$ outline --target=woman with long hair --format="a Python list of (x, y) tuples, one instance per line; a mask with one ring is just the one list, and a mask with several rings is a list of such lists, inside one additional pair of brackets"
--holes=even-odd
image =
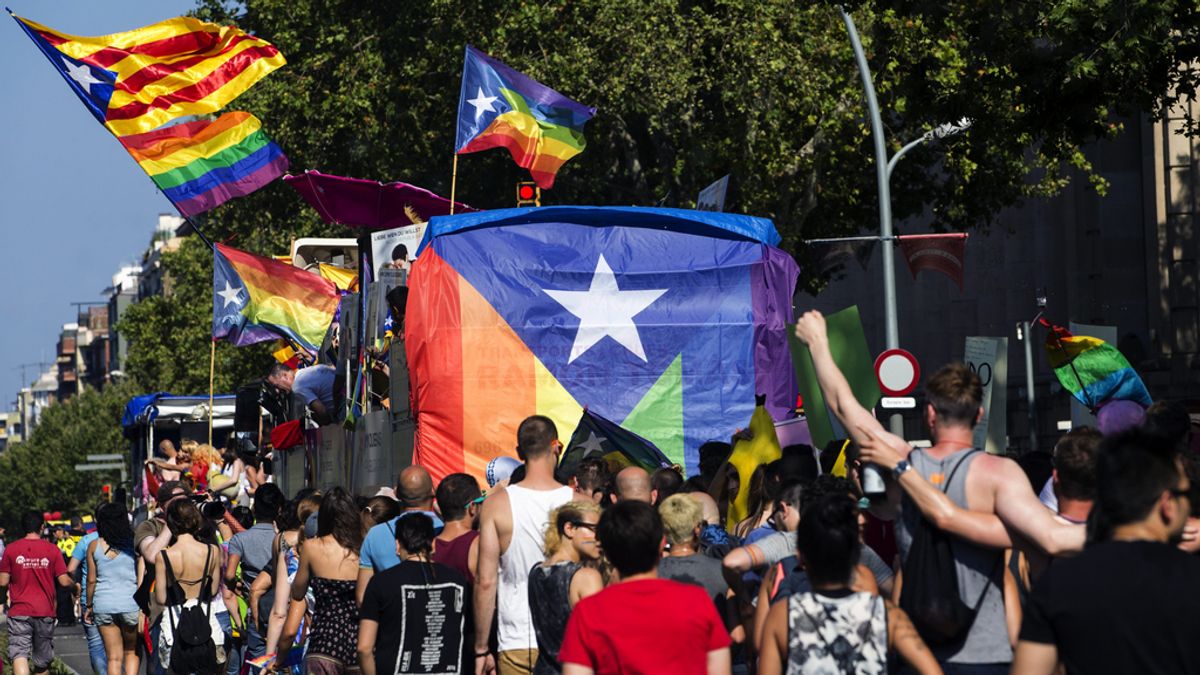
[[(311, 672), (315, 669), (330, 675), (358, 670), (356, 648), (358, 632), (359, 613), (356, 597), (359, 557), (363, 534), (359, 508), (353, 496), (340, 487), (335, 487), (322, 498), (317, 518), (317, 537), (304, 540), (299, 559), (299, 566), (292, 584), (292, 601), (303, 601), (311, 585), (315, 603), (305, 658), (305, 671)], [(275, 663), (285, 664), (294, 639), (285, 626)]]
[[(155, 593), (157, 601), (164, 607), (158, 650), (162, 666), (170, 672), (193, 672), (202, 675), (214, 675), (224, 670), (225, 656), (224, 632), (211, 606), (221, 589), (221, 550), (219, 546), (202, 541), (205, 520), (195, 503), (186, 499), (175, 499), (166, 510), (167, 525), (174, 537), (174, 543), (159, 553), (155, 566)], [(203, 656), (204, 663), (172, 664), (172, 649), (175, 640), (174, 633), (186, 608), (206, 606), (211, 638), (215, 646), (215, 653)], [(192, 654), (193, 658), (200, 659), (200, 655)]]
[(601, 555), (595, 532), (601, 513), (600, 506), (592, 502), (574, 501), (561, 506), (550, 513), (544, 536), (545, 561), (533, 567), (529, 576), (528, 593), (533, 625), (538, 647), (538, 657), (533, 669), (534, 675), (558, 675), (563, 669), (558, 657), (569, 615), (578, 601), (601, 590), (603, 586), (602, 576), (595, 568), (584, 565), (600, 561)]
[(139, 608), (133, 597), (138, 587), (136, 556), (133, 545), (133, 533), (127, 512), (122, 504), (105, 503), (96, 510), (97, 538), (88, 546), (87, 601), (87, 613), (98, 627), (107, 656), (109, 674), (117, 675), (123, 671), (125, 675), (136, 675), (139, 667), (137, 648)]
[(208, 489), (210, 475), (218, 471), (223, 462), (221, 455), (213, 446), (206, 444), (198, 444), (191, 453), (191, 473), (195, 481), (198, 491), (202, 492)]
[[(274, 541), (274, 578), (259, 576), (251, 587), (251, 607), (256, 607), (257, 599), (270, 589), (274, 588), (274, 599), (269, 618), (266, 639), (266, 654), (275, 653), (286, 622), (291, 601), (291, 585), (299, 566), (299, 549), (304, 537), (303, 526), (305, 521), (318, 510), (322, 496), (319, 491), (305, 489), (281, 511), (276, 523), (279, 532)], [(299, 629), (298, 625), (292, 631), (294, 635)]]

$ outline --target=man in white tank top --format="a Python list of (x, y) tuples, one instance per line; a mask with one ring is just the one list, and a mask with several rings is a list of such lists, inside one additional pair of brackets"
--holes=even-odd
[[(480, 533), (478, 549), (478, 573), (474, 589), (476, 674), (498, 671), (502, 675), (530, 673), (537, 658), (537, 644), (531, 620), (527, 587), (529, 570), (544, 559), (542, 547), (544, 531), (550, 511), (571, 500), (573, 490), (555, 481), (554, 471), (562, 448), (554, 422), (543, 416), (530, 416), (518, 427), (517, 454), (525, 462), (526, 474), (522, 482), (495, 491), (484, 501), (480, 517)], [(489, 652), (488, 636), (497, 607), (499, 607), (498, 632), (499, 654), (494, 658)]]

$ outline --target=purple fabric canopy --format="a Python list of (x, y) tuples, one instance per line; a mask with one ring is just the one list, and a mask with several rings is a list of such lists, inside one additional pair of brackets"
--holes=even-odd
[[(435, 216), (450, 214), (450, 201), (426, 189), (402, 182), (387, 183), (325, 174), (310, 170), (301, 175), (286, 175), (283, 180), (297, 190), (325, 221), (349, 226), (376, 229), (388, 229), (411, 224), (404, 210), (409, 205), (425, 222)], [(478, 210), (459, 202), (455, 208), (455, 213), (473, 212)]]

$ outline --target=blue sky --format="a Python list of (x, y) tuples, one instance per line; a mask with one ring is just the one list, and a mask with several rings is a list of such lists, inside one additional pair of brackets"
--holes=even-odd
[[(149, 242), (159, 213), (175, 211), (116, 141), (92, 116), (13, 20), (0, 17), (0, 62), (5, 64), (6, 103), (0, 107), (0, 229), (4, 234), (5, 262), (0, 268), (0, 283), (5, 289), (1, 306), (10, 328), (0, 332), (0, 409), (10, 409), (21, 384), (19, 365), (54, 359), (57, 338), (63, 324), (75, 321), (74, 302), (106, 300), (102, 293), (119, 267), (137, 261)], [(186, 13), (194, 6), (193, 0), (114, 0), (106, 2), (91, 0), (9, 0), (6, 5), (16, 14), (74, 35), (99, 35), (128, 30)], [(36, 366), (27, 369), (27, 381), (36, 378)]]

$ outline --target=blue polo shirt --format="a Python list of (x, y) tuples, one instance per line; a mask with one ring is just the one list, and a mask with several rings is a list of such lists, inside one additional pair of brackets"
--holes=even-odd
[(373, 526), (364, 539), (360, 552), (360, 569), (371, 569), (378, 573), (400, 564), (400, 559), (396, 552), (396, 543), (395, 532), (396, 522), (407, 514), (416, 513), (422, 513), (430, 517), (433, 521), (435, 534), (440, 533), (444, 528), (444, 524), (438, 515), (430, 511), (412, 511), (400, 515), (392, 520)]

